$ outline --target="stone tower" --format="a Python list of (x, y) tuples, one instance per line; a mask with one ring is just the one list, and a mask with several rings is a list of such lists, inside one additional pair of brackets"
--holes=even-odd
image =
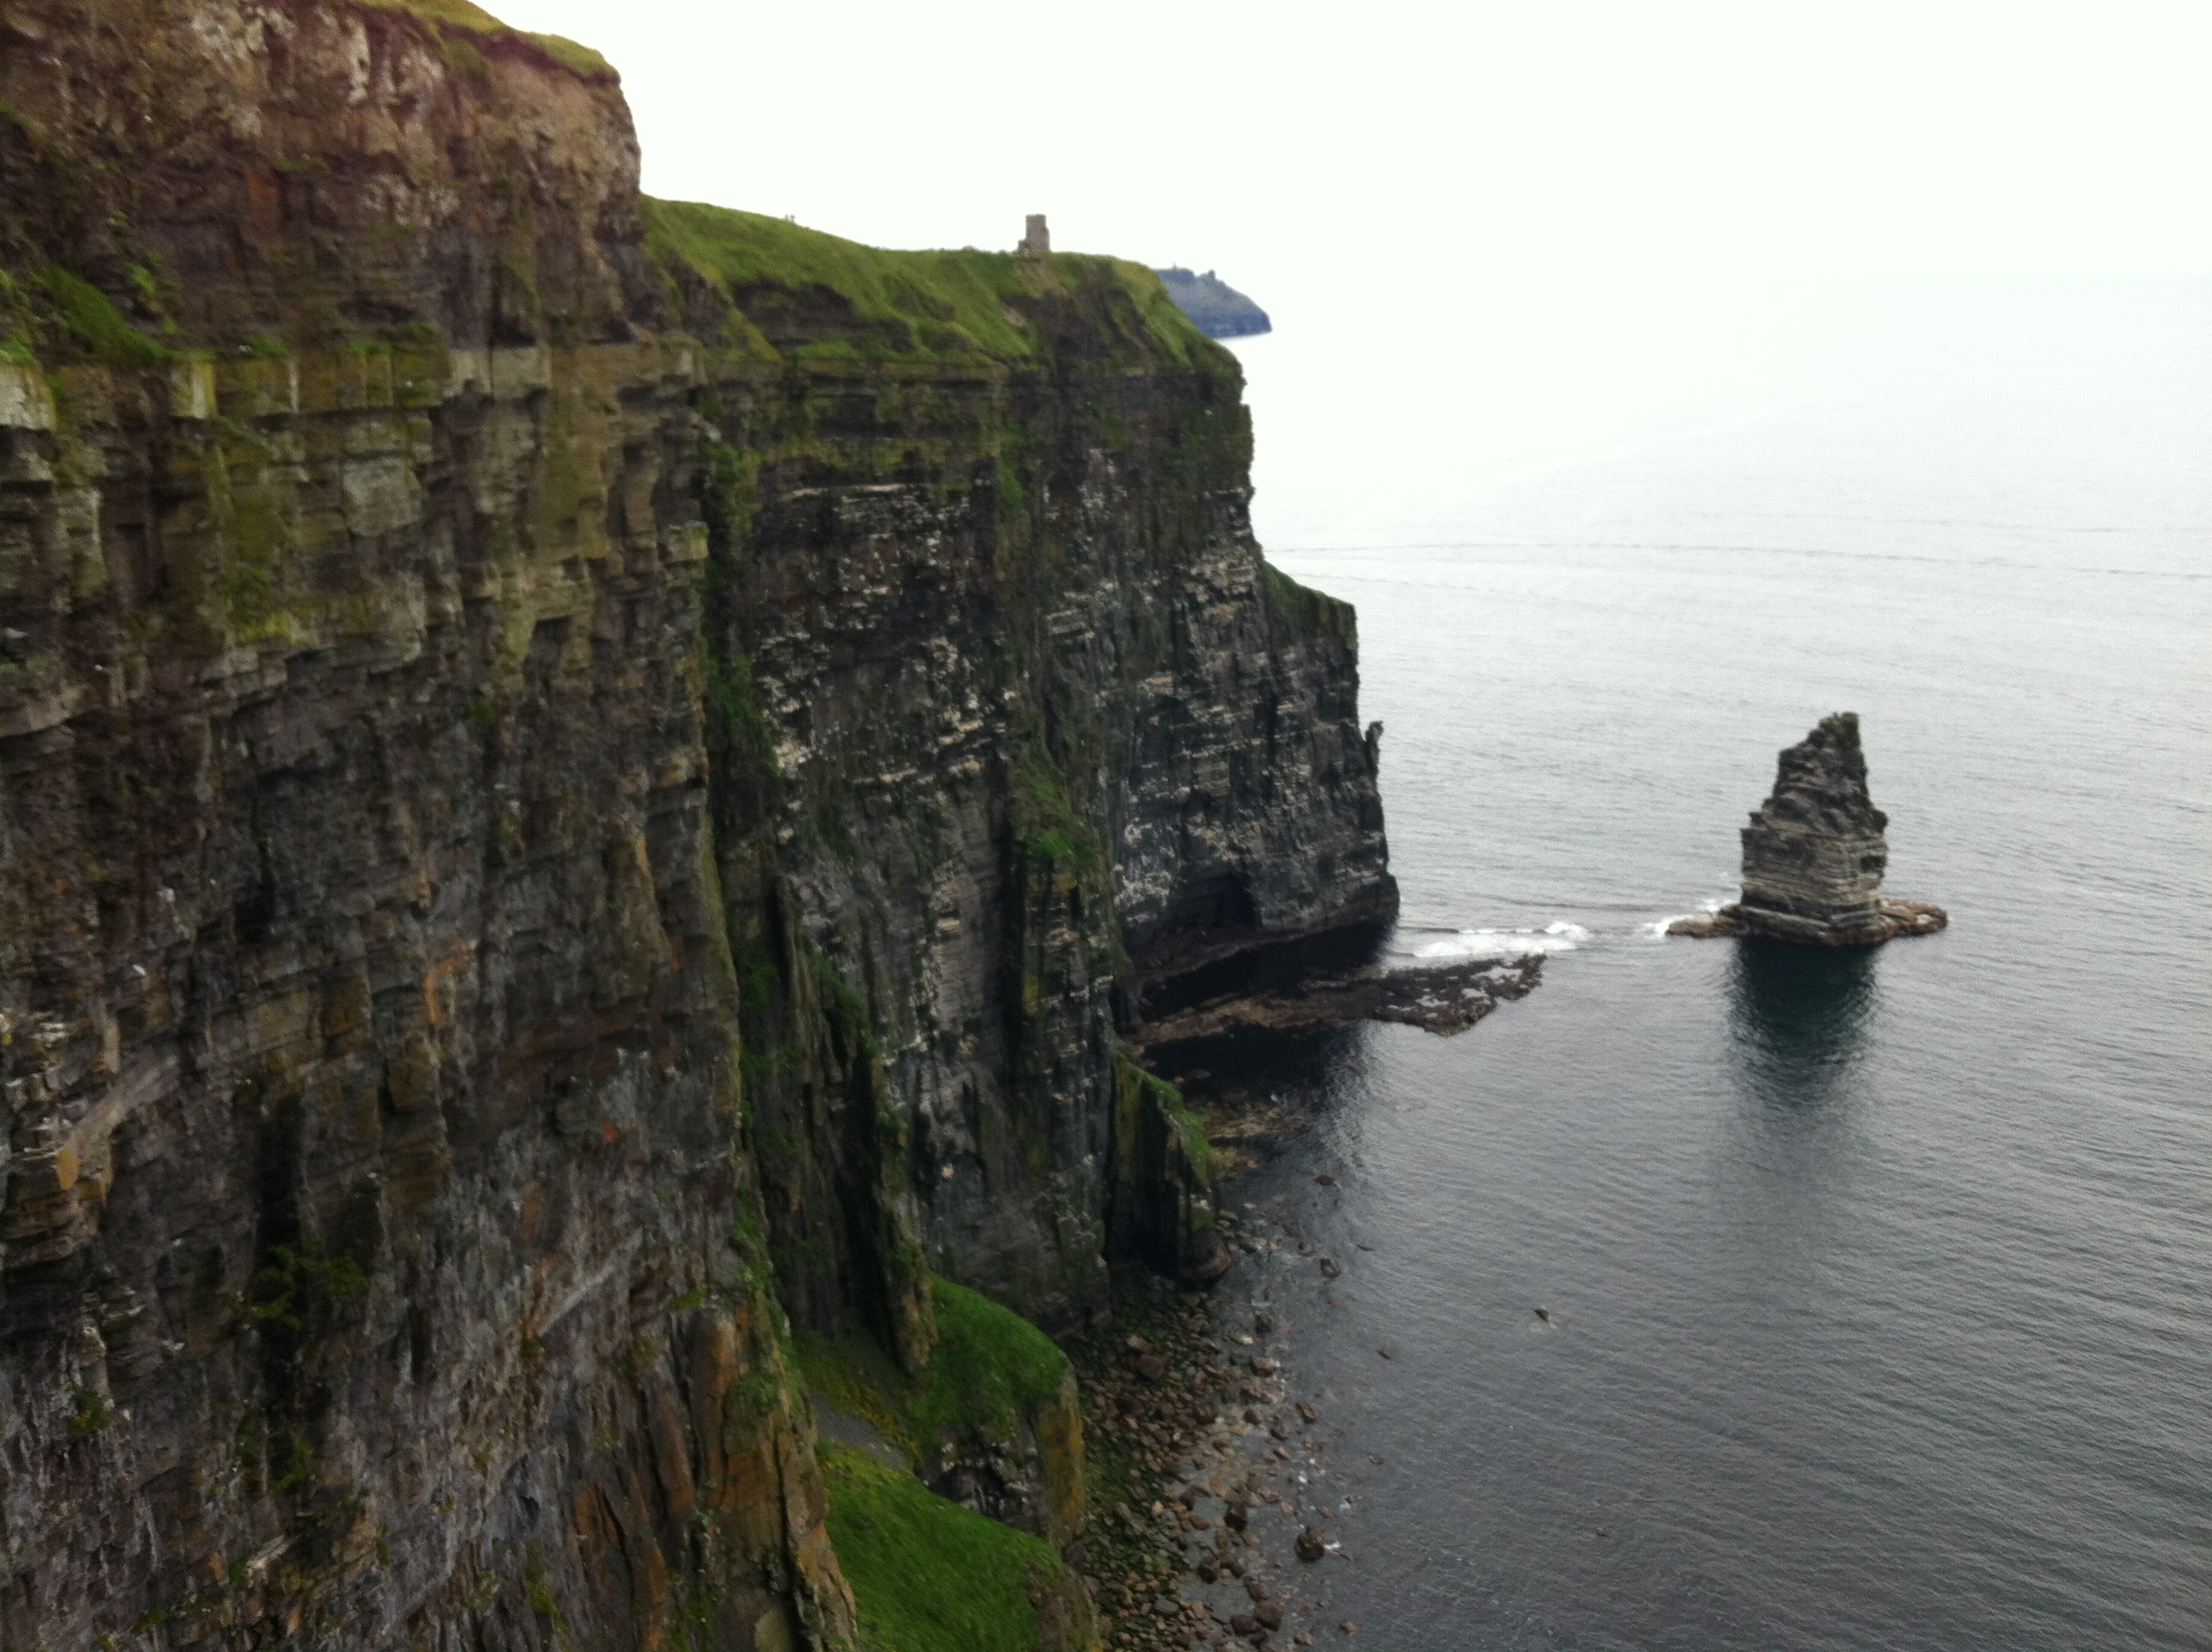
[(1049, 234), (1045, 214), (1029, 214), (1026, 218), (1026, 233), (1016, 249), (1018, 256), (1041, 258), (1050, 252)]

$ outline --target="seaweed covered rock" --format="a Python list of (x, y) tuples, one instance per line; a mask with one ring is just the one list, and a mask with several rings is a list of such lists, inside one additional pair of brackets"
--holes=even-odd
[(1830, 714), (1801, 743), (1781, 752), (1774, 789), (1741, 833), (1743, 850), (1741, 900), (1711, 915), (1676, 920), (1668, 933), (1698, 936), (1749, 935), (1818, 944), (1871, 944), (1903, 934), (1929, 934), (1947, 926), (1948, 914), (1929, 903), (1887, 899), (1879, 893), (1887, 859), (1887, 815), (1872, 805), (1856, 713)]

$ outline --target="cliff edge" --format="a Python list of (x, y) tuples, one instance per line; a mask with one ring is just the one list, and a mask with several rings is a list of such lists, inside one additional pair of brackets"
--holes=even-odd
[(1359, 732), (1352, 611), (1267, 568), (1248, 522), (1249, 428), (1235, 361), (1184, 321), (1150, 271), (1100, 258), (878, 252), (757, 216), (643, 198), (619, 82), (592, 52), (507, 29), (462, 0), (11, 0), (0, 21), (0, 1518), (7, 1645), (834, 1646), (856, 1633), (790, 1337), (866, 1335), (909, 1374), (931, 1368), (939, 1274), (1060, 1331), (1104, 1310), (1109, 1258), (1202, 1271), (1210, 1253), (1201, 1143), (1116, 1045), (1140, 980), (1194, 957), (1386, 916), (1395, 907), (1371, 750)]

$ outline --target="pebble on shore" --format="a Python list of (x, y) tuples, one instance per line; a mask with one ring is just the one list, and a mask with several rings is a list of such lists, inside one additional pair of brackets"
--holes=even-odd
[[(1278, 1359), (1265, 1351), (1232, 1356), (1214, 1333), (1224, 1304), (1219, 1294), (1148, 1297), (1120, 1316), (1142, 1324), (1142, 1333), (1096, 1332), (1071, 1349), (1081, 1381), (1092, 1495), (1090, 1533), (1069, 1558), (1090, 1576), (1108, 1649), (1183, 1649), (1246, 1641), (1257, 1647), (1281, 1649), (1278, 1635), (1328, 1604), (1307, 1598), (1306, 1567), (1337, 1552), (1316, 1523), (1334, 1516), (1317, 1484), (1326, 1473), (1318, 1407), (1291, 1398)], [(1252, 1320), (1255, 1338), (1279, 1329), (1275, 1315), (1261, 1310)], [(1312, 1645), (1312, 1634), (1300, 1628), (1289, 1643)]]

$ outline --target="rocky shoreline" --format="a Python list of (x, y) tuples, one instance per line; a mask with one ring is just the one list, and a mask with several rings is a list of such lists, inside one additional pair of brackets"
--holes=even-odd
[[(1093, 1333), (1068, 1349), (1082, 1383), (1091, 1516), (1089, 1532), (1072, 1557), (1092, 1588), (1107, 1648), (1180, 1649), (1243, 1643), (1265, 1649), (1304, 1647), (1357, 1633), (1357, 1625), (1330, 1609), (1329, 1570), (1352, 1558), (1341, 1540), (1342, 1523), (1357, 1511), (1328, 1461), (1336, 1439), (1314, 1396), (1301, 1395), (1280, 1361), (1287, 1321), (1229, 1290), (1188, 1294), (1130, 1283), (1121, 1290), (1114, 1326)], [(1235, 1231), (1263, 1218), (1223, 1216), (1237, 1248), (1249, 1254), (1278, 1242)]]

